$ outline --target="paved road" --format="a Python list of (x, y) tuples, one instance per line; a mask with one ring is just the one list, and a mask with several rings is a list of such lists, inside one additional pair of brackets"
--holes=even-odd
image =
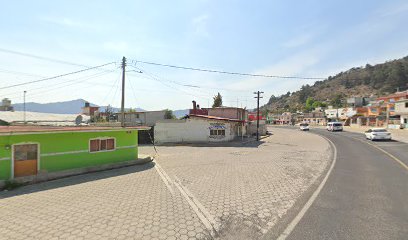
[[(287, 239), (408, 239), (408, 171), (396, 161), (381, 151), (367, 144), (363, 134), (343, 132), (332, 133), (321, 129), (315, 129), (311, 131), (328, 138), (334, 143), (338, 151), (336, 164), (324, 187), (312, 205)], [(394, 142), (373, 142), (378, 146), (392, 154), (408, 165), (408, 144), (392, 141)]]
[[(159, 156), (154, 163), (71, 177), (24, 187), (7, 192), (0, 192), (0, 239), (138, 239), (224, 239), (243, 240), (260, 238), (291, 212), (297, 201), (318, 183), (320, 178), (330, 164), (331, 149), (325, 140), (313, 134), (305, 133), (301, 135), (292, 130), (280, 129), (260, 144), (253, 142), (245, 145), (230, 143), (226, 144), (175, 146), (158, 146)], [(142, 146), (139, 151), (154, 150)]]

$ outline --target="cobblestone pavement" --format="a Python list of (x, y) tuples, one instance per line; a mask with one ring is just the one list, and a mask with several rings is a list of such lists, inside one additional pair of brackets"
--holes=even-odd
[[(329, 163), (330, 150), (327, 142), (318, 136), (308, 133), (282, 129), (276, 129), (271, 137), (265, 139), (263, 144), (249, 143), (243, 147), (236, 143), (219, 146), (158, 146), (159, 154), (155, 163), (72, 177), (24, 187), (8, 192), (0, 192), (0, 239), (11, 239), (214, 239), (256, 239), (261, 237), (268, 229), (272, 228), (324, 171)], [(153, 153), (152, 147), (141, 147), (141, 153)]]

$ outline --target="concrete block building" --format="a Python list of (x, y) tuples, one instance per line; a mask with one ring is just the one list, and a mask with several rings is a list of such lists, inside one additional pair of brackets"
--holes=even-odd
[(50, 174), (69, 171), (74, 171), (81, 168), (94, 167), (137, 160), (138, 158), (138, 131), (147, 129), (146, 127), (132, 128), (77, 127), (50, 127), (28, 126), (0, 126), (0, 183), (3, 181), (21, 178), (46, 176)]

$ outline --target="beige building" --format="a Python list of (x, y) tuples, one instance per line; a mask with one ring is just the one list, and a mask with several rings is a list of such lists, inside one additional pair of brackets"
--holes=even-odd
[(395, 115), (399, 115), (400, 116), (400, 120), (401, 126), (402, 124), (404, 128), (408, 128), (408, 99), (402, 99), (404, 100), (400, 100), (395, 103)]
[(203, 108), (203, 109), (208, 111), (208, 115), (210, 116), (214, 116), (224, 118), (234, 119), (243, 120), (247, 120), (248, 118), (248, 112), (246, 109), (234, 107), (217, 107), (215, 108)]
[[(149, 111), (129, 112), (125, 112), (125, 126), (154, 126), (158, 121), (166, 119), (165, 118), (165, 114), (166, 110), (161, 110), (159, 111)], [(122, 114), (118, 114), (118, 121), (121, 122), (122, 118)]]

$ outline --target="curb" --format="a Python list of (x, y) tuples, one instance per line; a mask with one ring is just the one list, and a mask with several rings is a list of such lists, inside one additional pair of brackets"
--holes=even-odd
[(40, 173), (34, 176), (21, 177), (10, 180), (9, 181), (3, 180), (0, 181), (0, 191), (4, 189), (8, 183), (15, 184), (19, 186), (28, 185), (49, 181), (68, 177), (90, 173), (111, 170), (126, 167), (145, 164), (153, 161), (155, 158), (149, 155), (144, 155), (140, 154), (138, 159), (117, 163), (105, 164), (97, 166), (93, 166), (81, 168), (60, 171), (49, 173)]

